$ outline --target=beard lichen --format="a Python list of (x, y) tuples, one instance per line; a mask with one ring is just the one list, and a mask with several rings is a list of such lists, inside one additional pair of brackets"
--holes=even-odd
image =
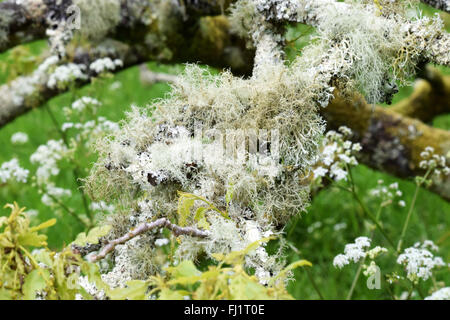
[[(257, 77), (246, 79), (235, 77), (228, 71), (216, 76), (195, 65), (188, 65), (168, 96), (145, 108), (133, 107), (122, 124), (121, 130), (98, 144), (100, 156), (88, 181), (88, 188), (94, 196), (129, 202), (130, 215), (137, 219), (144, 214), (148, 220), (162, 216), (177, 220), (178, 190), (202, 196), (222, 210), (226, 210), (231, 220), (209, 212), (207, 218), (212, 231), (209, 239), (195, 239), (184, 235), (178, 251), (179, 259), (193, 258), (200, 252), (205, 252), (210, 256), (215, 253), (227, 253), (233, 250), (241, 250), (248, 245), (248, 221), (255, 222), (253, 233), (273, 234), (278, 226), (282, 226), (294, 215), (305, 209), (309, 196), (309, 188), (306, 181), (307, 171), (315, 156), (324, 125), (318, 113), (313, 89), (295, 70), (281, 64), (259, 71)], [(268, 259), (256, 255), (248, 264), (260, 269)], [(227, 194), (232, 194), (232, 200), (227, 199)], [(134, 224), (130, 223), (126, 226), (132, 228)]]
[[(188, 65), (167, 96), (144, 108), (133, 107), (117, 132), (98, 143), (99, 158), (87, 182), (88, 189), (94, 197), (118, 202), (128, 210), (128, 219), (108, 217), (109, 221), (122, 221), (120, 226), (113, 225), (112, 235), (136, 226), (137, 221), (149, 221), (163, 217), (179, 222), (180, 203), (177, 192), (181, 191), (201, 197), (214, 204), (226, 217), (212, 210), (205, 212), (206, 220), (189, 218), (188, 225), (199, 229), (207, 228), (210, 236), (200, 239), (184, 235), (178, 238), (179, 244), (175, 255), (179, 260), (194, 259), (202, 252), (213, 258), (215, 253), (227, 253), (245, 248), (248, 244), (279, 232), (289, 219), (306, 208), (309, 198), (309, 168), (316, 161), (319, 141), (324, 131), (324, 124), (318, 113), (318, 108), (327, 106), (336, 87), (347, 90), (358, 88), (364, 92), (370, 102), (388, 101), (395, 90), (395, 81), (406, 81), (423, 55), (423, 43), (439, 34), (439, 20), (419, 19), (409, 23), (401, 14), (377, 12), (381, 8), (369, 3), (355, 4), (327, 1), (242, 0), (233, 5), (230, 22), (235, 33), (249, 36), (256, 48), (253, 76), (247, 79), (237, 77), (226, 71), (214, 76), (196, 65)], [(269, 22), (277, 19), (281, 21), (306, 22), (316, 28), (317, 36), (290, 65), (284, 62), (280, 48), (282, 29)], [(136, 258), (155, 261), (154, 251), (142, 248), (152, 242), (154, 234), (144, 234), (133, 240), (134, 246), (126, 245), (126, 249), (116, 249), (116, 270), (135, 270)], [(261, 281), (280, 270), (280, 255), (270, 256), (262, 247), (246, 257), (246, 265), (255, 269)], [(152, 262), (147, 262), (140, 270), (154, 271)], [(196, 201), (191, 207), (199, 213), (200, 206)], [(117, 278), (113, 271), (108, 277)]]

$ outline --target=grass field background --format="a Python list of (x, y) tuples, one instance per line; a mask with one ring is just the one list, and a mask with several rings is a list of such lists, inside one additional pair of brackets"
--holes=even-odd
[[(314, 198), (308, 212), (293, 220), (286, 228), (290, 246), (287, 250), (288, 262), (303, 258), (309, 260), (315, 265), (309, 271), (325, 298), (343, 298), (347, 293), (353, 279), (357, 266), (352, 264), (339, 271), (332, 266), (333, 257), (342, 252), (346, 243), (352, 242), (356, 237), (363, 235), (360, 225), (354, 223), (354, 217), (359, 215), (359, 209), (350, 195), (336, 188), (330, 187)], [(50, 139), (61, 139), (49, 115), (48, 109), (55, 115), (58, 123), (64, 122), (62, 108), (69, 105), (72, 97), (69, 93), (50, 100), (43, 106), (33, 110), (0, 129), (0, 164), (14, 157), (18, 158), (22, 166), (33, 171), (29, 158), (39, 145), (45, 143)], [(88, 85), (77, 92), (78, 96), (89, 95), (98, 99), (104, 103), (98, 114), (114, 121), (119, 121), (132, 104), (144, 106), (154, 99), (163, 97), (170, 88), (165, 84), (156, 84), (152, 86), (145, 86), (140, 83), (138, 69), (134, 67), (116, 74), (113, 78), (104, 80), (94, 87)], [(450, 262), (450, 204), (439, 197), (425, 190), (421, 190), (418, 199), (405, 241), (406, 246), (427, 239), (435, 241), (440, 248), (440, 254), (446, 262)], [(39, 212), (35, 222), (47, 220), (54, 217), (53, 211), (41, 203), (41, 195), (34, 189), (24, 184), (8, 184), (0, 187), (0, 205), (16, 201), (21, 205)], [(409, 206), (415, 186), (413, 182), (399, 179), (370, 169), (361, 165), (354, 170), (359, 192), (372, 209), (376, 209), (377, 203), (367, 197), (368, 191), (376, 186), (378, 180), (382, 179), (388, 183), (399, 182), (399, 187), (404, 193), (403, 199)], [(59, 217), (56, 226), (48, 230), (49, 246), (56, 249), (71, 242), (82, 229), (78, 222), (69, 215)], [(392, 206), (383, 211), (381, 221), (390, 234), (397, 240), (408, 209)], [(309, 281), (307, 273), (303, 269), (295, 271), (296, 281), (289, 284), (289, 291), (294, 297), (300, 299), (320, 298)], [(82, 211), (82, 202), (72, 172), (62, 169), (58, 178), (58, 185), (71, 186), (74, 195), (69, 201), (71, 206)], [(353, 297), (360, 299), (390, 298), (381, 294), (385, 290), (368, 290), (364, 284), (365, 278), (361, 277)], [(29, 135), (30, 141), (24, 145), (16, 146), (11, 144), (11, 136), (18, 131), (25, 132)], [(154, 70), (175, 73), (181, 71), (183, 66), (161, 66), (151, 62), (150, 67)], [(381, 272), (389, 272), (395, 259), (391, 255), (380, 259)], [(436, 127), (450, 129), (450, 116), (442, 116), (433, 121)], [(95, 155), (80, 155), (80, 166), (88, 169), (95, 160)], [(36, 55), (46, 47), (45, 42), (37, 42), (26, 46)], [(404, 98), (412, 91), (410, 87), (403, 88), (395, 97), (396, 101)], [(450, 274), (446, 270), (438, 275), (437, 280), (450, 284)], [(5, 83), (10, 71), (3, 69), (0, 73), (0, 82)], [(386, 245), (385, 241), (377, 232), (373, 244)], [(11, 51), (0, 55), (0, 61), (11, 59)], [(0, 214), (4, 215), (9, 212), (5, 209), (0, 209)], [(336, 231), (336, 224), (346, 227)], [(450, 74), (449, 69), (442, 69), (446, 74)]]

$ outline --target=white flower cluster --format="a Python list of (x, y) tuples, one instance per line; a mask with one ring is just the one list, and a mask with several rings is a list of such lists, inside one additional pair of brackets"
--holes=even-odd
[(50, 56), (42, 63), (39, 66), (31, 75), (27, 76), (18, 77), (10, 82), (8, 85), (4, 85), (0, 87), (0, 104), (3, 106), (11, 105), (14, 106), (19, 106), (23, 104), (27, 98), (33, 95), (40, 86), (47, 83), (48, 74), (47, 73), (49, 68), (58, 62), (59, 58), (56, 56)]
[(157, 247), (161, 247), (168, 244), (169, 243), (169, 239), (165, 238), (160, 238), (155, 240), (155, 244)]
[(29, 138), (27, 134), (23, 132), (15, 132), (11, 137), (11, 143), (15, 145), (24, 144), (28, 142)]
[(441, 177), (442, 175), (446, 176), (450, 174), (450, 168), (446, 164), (446, 157), (436, 153), (433, 147), (428, 146), (420, 155), (423, 160), (419, 163), (419, 167), (425, 170), (431, 170), (434, 177)]
[(387, 252), (387, 249), (382, 247), (378, 246), (370, 250), (366, 250), (371, 246), (371, 239), (364, 237), (355, 238), (355, 243), (347, 244), (344, 249), (344, 254), (340, 254), (335, 257), (333, 261), (334, 267), (341, 268), (347, 265), (351, 262), (357, 263), (362, 259), (367, 257), (373, 260), (382, 253)]
[(72, 195), (72, 193), (70, 189), (66, 189), (57, 187), (50, 183), (46, 187), (46, 193), (43, 195), (41, 200), (43, 204), (44, 204), (50, 207), (54, 205), (55, 204), (54, 199), (60, 199), (64, 197), (68, 197)]
[(38, 184), (46, 184), (51, 176), (55, 176), (59, 174), (59, 169), (57, 163), (60, 159), (61, 160), (68, 151), (62, 140), (50, 140), (44, 145), (39, 146), (37, 150), (31, 155), (30, 159), (31, 163), (35, 163), (39, 165), (36, 174)]
[(450, 287), (445, 287), (436, 291), (430, 296), (426, 297), (425, 300), (450, 300)]
[(87, 66), (80, 64), (69, 63), (65, 65), (58, 66), (50, 76), (47, 85), (49, 88), (54, 89), (67, 86), (71, 82), (77, 80), (86, 80), (87, 76), (84, 72)]
[(347, 165), (357, 165), (358, 163), (354, 155), (354, 154), (362, 149), (361, 145), (358, 143), (353, 143), (345, 138), (351, 137), (352, 131), (348, 128), (343, 126), (339, 128), (339, 132), (333, 131), (328, 131), (322, 143), (322, 149), (319, 160), (316, 165), (313, 174), (315, 179), (320, 179), (328, 174), (330, 178), (332, 178), (337, 181), (346, 180), (348, 173), (346, 169)]
[(19, 162), (17, 158), (13, 158), (13, 159), (7, 162), (4, 162), (0, 167), (0, 183), (5, 183), (13, 179), (18, 182), (26, 183), (28, 178), (29, 170), (20, 167)]
[(90, 97), (85, 96), (81, 98), (72, 103), (72, 109), (78, 112), (80, 112), (84, 111), (87, 106), (100, 106), (101, 104), (101, 102), (97, 100)]
[(429, 240), (422, 243), (418, 242), (412, 247), (405, 249), (403, 253), (398, 256), (397, 263), (403, 265), (404, 265), (407, 273), (407, 278), (413, 282), (417, 282), (421, 279), (426, 280), (432, 276), (432, 272), (435, 267), (440, 267), (446, 265), (441, 257), (435, 257), (430, 250), (436, 251), (438, 249), (433, 242)]
[(74, 137), (75, 141), (80, 142), (78, 141), (84, 140), (87, 146), (92, 145), (100, 137), (102, 137), (106, 134), (119, 130), (119, 125), (115, 122), (108, 120), (104, 117), (98, 117), (97, 120), (90, 120), (83, 123), (66, 122), (62, 124), (61, 129), (64, 133), (65, 132), (70, 129), (74, 129), (79, 131)]
[(89, 69), (96, 72), (98, 74), (102, 73), (106, 71), (112, 71), (116, 69), (116, 68), (120, 68), (123, 67), (123, 62), (119, 59), (112, 60), (111, 58), (107, 57), (105, 58), (101, 58), (96, 60), (90, 64)]
[(370, 190), (369, 193), (370, 196), (381, 199), (382, 203), (384, 206), (389, 204), (395, 202), (401, 207), (405, 207), (406, 205), (405, 201), (400, 199), (403, 194), (401, 190), (399, 190), (399, 186), (397, 182), (389, 184), (389, 186), (383, 185), (384, 181), (382, 180), (378, 180), (378, 186), (375, 188)]

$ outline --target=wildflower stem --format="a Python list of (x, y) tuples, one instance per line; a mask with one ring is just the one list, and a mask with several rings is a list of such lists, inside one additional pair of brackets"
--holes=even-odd
[(190, 227), (181, 227), (177, 225), (173, 224), (166, 218), (161, 218), (149, 223), (142, 223), (132, 230), (128, 232), (123, 236), (114, 240), (110, 241), (99, 253), (99, 254), (92, 257), (91, 260), (93, 263), (102, 259), (118, 245), (123, 244), (135, 237), (148, 231), (153, 229), (160, 228), (166, 228), (172, 231), (176, 236), (185, 235), (202, 238), (205, 238), (209, 236), (209, 232), (197, 229)]
[(353, 280), (350, 290), (346, 298), (346, 300), (350, 300), (352, 298), (356, 284), (358, 280), (362, 270), (362, 267), (365, 261), (365, 257), (360, 263), (356, 274), (354, 279)]
[(416, 186), (412, 201), (409, 210), (404, 224), (402, 230), (400, 238), (397, 245), (396, 252), (400, 253), (405, 235), (407, 230), (412, 213), (417, 199), (418, 193), (422, 184), (427, 178), (431, 171), (430, 169), (429, 169), (421, 180), (416, 183)]
[(87, 228), (91, 227), (83, 221), (78, 215), (69, 208), (62, 202), (54, 196), (50, 194), (46, 193), (53, 201), (59, 205), (59, 206), (73, 217), (84, 226)]
[[(75, 161), (72, 161), (73, 165), (74, 165), (73, 172), (77, 189), (79, 192), (81, 196), (83, 203), (84, 208), (89, 219), (92, 225), (93, 219), (93, 215), (89, 207), (87, 198), (86, 197), (84, 193), (81, 189), (82, 186), (80, 182), (79, 166), (78, 165)], [(56, 118), (48, 105), (47, 104), (46, 109), (49, 114), (52, 121), (56, 129), (60, 135), (63, 141), (67, 148), (70, 148), (66, 134), (61, 130), (58, 122)]]
[(306, 268), (304, 268), (305, 271), (314, 289), (320, 298), (321, 300), (325, 300), (325, 299), (316, 283), (313, 276), (312, 276), (311, 272), (307, 266)]
[(363, 211), (363, 212), (376, 226), (391, 246), (395, 249), (395, 245), (393, 241), (390, 238), (374, 216), (373, 216), (360, 198), (356, 191), (356, 189), (351, 169), (347, 164), (347, 169), (349, 173), (349, 178), (351, 186), (352, 193), (354, 198), (358, 203)]

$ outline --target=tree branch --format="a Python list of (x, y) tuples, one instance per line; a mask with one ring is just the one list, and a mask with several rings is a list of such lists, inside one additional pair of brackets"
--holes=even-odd
[(143, 223), (139, 225), (134, 229), (130, 231), (125, 235), (117, 239), (111, 241), (96, 255), (91, 257), (91, 261), (94, 262), (98, 261), (106, 257), (106, 255), (112, 251), (118, 245), (123, 244), (135, 237), (148, 231), (158, 228), (166, 228), (172, 231), (176, 236), (185, 235), (196, 237), (205, 238), (209, 236), (209, 232), (200, 230), (190, 227), (181, 227), (177, 225), (173, 224), (166, 218), (162, 218), (150, 223)]
[(415, 85), (413, 93), (407, 98), (390, 107), (389, 109), (407, 117), (415, 118), (427, 123), (433, 120), (436, 116), (447, 113), (450, 113), (450, 76), (443, 76), (437, 69), (427, 66), (420, 75), (423, 80), (418, 80)]
[(450, 1), (448, 0), (421, 0), (421, 2), (435, 8), (439, 10), (446, 11), (444, 12), (450, 13)]
[[(373, 168), (384, 171), (398, 177), (406, 178), (423, 175), (425, 171), (418, 166), (422, 160), (420, 153), (428, 146), (434, 147), (436, 153), (446, 156), (449, 164), (450, 140), (450, 132), (448, 131), (431, 127), (418, 120), (401, 115), (392, 110), (379, 106), (369, 105), (360, 94), (355, 94), (350, 97), (342, 97), (336, 92), (335, 97), (329, 105), (321, 111), (330, 129), (335, 129), (344, 125), (352, 129), (355, 135), (354, 139), (359, 141), (363, 147), (360, 161)], [(450, 176), (442, 181), (434, 181), (431, 190), (450, 202)]]
[[(112, 39), (107, 39), (94, 46), (79, 46), (72, 44), (68, 46), (66, 60), (74, 63), (83, 65), (88, 71), (85, 79), (79, 79), (75, 84), (80, 85), (88, 83), (96, 74), (88, 70), (89, 65), (98, 58), (104, 57), (106, 51), (111, 59), (119, 59), (123, 61), (123, 68), (126, 68), (152, 60), (166, 63), (199, 62), (218, 68), (230, 68), (235, 74), (250, 74), (253, 64), (254, 50), (246, 47), (245, 41), (231, 34), (228, 20), (223, 16), (214, 16), (212, 17), (201, 17), (195, 24), (188, 27), (182, 23), (176, 23), (169, 28), (164, 28), (145, 36), (151, 36), (152, 41), (140, 39), (139, 41), (128, 43), (122, 42)], [(46, 68), (40, 67), (30, 75), (19, 77), (7, 84), (0, 86), (0, 128), (33, 108), (39, 106), (49, 99), (67, 91), (68, 87), (55, 89), (48, 86), (49, 75)], [(115, 72), (123, 69), (119, 67)]]

